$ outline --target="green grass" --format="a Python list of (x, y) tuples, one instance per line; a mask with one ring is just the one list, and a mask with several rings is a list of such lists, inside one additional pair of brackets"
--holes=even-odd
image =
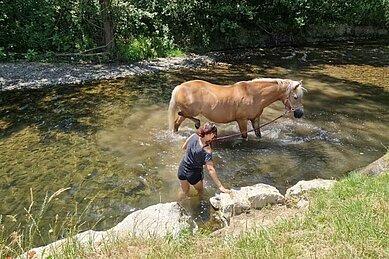
[[(302, 219), (293, 219), (279, 224), (269, 230), (269, 235), (257, 235), (249, 234), (242, 236), (240, 240), (249, 238), (252, 244), (256, 244), (258, 254), (265, 255), (274, 258), (295, 258), (301, 256), (307, 258), (315, 257), (324, 258), (386, 258), (389, 254), (389, 174), (374, 179), (364, 176), (353, 175), (341, 181), (330, 191), (315, 191), (309, 193), (310, 207)], [(247, 249), (251, 249), (255, 246), (249, 244)]]
[[(75, 244), (66, 246), (64, 250), (51, 258), (214, 258), (356, 258), (389, 258), (389, 173), (378, 177), (352, 175), (340, 181), (330, 191), (320, 190), (311, 191), (307, 194), (310, 204), (309, 208), (299, 216), (278, 222), (270, 227), (263, 227), (251, 230), (238, 237), (227, 236), (221, 237), (215, 237), (206, 232), (199, 232), (193, 235), (182, 233), (177, 240), (170, 237), (159, 239), (133, 239), (117, 241), (97, 247), (83, 247)], [(0, 254), (3, 258), (6, 254), (0, 248)]]

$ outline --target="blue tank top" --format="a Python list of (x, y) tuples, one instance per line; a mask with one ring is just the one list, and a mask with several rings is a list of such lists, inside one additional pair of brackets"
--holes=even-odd
[[(201, 170), (204, 164), (208, 161), (212, 160), (212, 153), (208, 153), (200, 146), (199, 141), (199, 136), (197, 135), (193, 135), (188, 141), (187, 145), (187, 149), (184, 157), (182, 162), (186, 165), (186, 168), (190, 168), (197, 169), (201, 168)], [(207, 143), (204, 147), (208, 146), (208, 144)]]

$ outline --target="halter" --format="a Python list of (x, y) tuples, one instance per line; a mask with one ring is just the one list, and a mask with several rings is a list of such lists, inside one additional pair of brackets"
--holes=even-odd
[[(283, 102), (284, 105), (286, 110), (289, 112), (293, 112), (297, 109), (303, 107), (303, 105), (295, 106), (293, 106), (291, 101), (290, 100), (292, 92), (292, 87), (291, 82), (289, 82), (288, 87), (288, 96)], [(300, 81), (298, 85), (302, 84), (301, 83), (301, 81)], [(289, 104), (289, 107), (291, 108), (288, 108), (287, 104)]]

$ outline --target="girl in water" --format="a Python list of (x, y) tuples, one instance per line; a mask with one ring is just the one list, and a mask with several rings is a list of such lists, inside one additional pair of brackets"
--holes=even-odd
[(205, 164), (211, 177), (220, 191), (226, 193), (230, 193), (231, 191), (223, 186), (217, 175), (212, 159), (212, 150), (210, 145), (211, 141), (217, 137), (217, 127), (212, 123), (208, 122), (198, 129), (197, 134), (195, 133), (188, 137), (182, 147), (186, 152), (179, 166), (178, 172), (178, 176), (183, 194), (187, 195), (191, 184), (200, 194), (203, 189), (203, 167)]

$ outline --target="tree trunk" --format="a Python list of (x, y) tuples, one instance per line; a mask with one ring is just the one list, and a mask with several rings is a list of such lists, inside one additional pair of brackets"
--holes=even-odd
[(114, 36), (112, 19), (110, 11), (111, 7), (110, 2), (110, 0), (99, 0), (103, 24), (104, 34), (104, 44), (107, 46), (107, 50), (110, 51), (114, 45)]

